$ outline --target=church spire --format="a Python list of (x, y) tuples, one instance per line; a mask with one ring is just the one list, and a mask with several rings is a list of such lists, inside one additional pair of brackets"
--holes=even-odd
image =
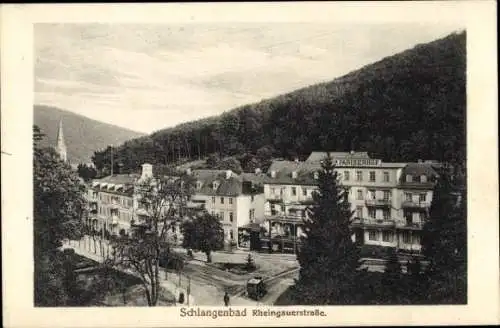
[(67, 162), (67, 151), (64, 139), (63, 131), (62, 118), (59, 123), (59, 126), (57, 138), (57, 145), (56, 150), (60, 157), (62, 161)]

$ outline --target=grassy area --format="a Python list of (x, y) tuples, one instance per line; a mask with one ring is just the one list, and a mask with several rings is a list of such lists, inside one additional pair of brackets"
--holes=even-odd
[[(88, 259), (77, 254), (69, 254), (70, 261), (75, 269), (81, 269), (85, 270), (76, 275), (76, 290), (75, 288), (76, 302), (72, 306), (147, 306), (147, 299), (140, 279), (132, 275), (109, 268), (105, 268), (95, 261)], [(163, 306), (167, 306), (172, 305), (175, 301), (175, 296), (163, 289), (161, 295), (158, 305)]]
[(257, 265), (252, 268), (248, 268), (246, 263), (222, 262), (224, 263), (214, 263), (213, 266), (221, 270), (230, 272), (231, 273), (239, 275), (247, 275), (256, 271), (257, 269)]

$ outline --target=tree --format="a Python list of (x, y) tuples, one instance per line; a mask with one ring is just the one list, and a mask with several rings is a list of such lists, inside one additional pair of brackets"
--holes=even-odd
[(405, 288), (402, 284), (403, 283), (402, 274), (402, 268), (396, 251), (392, 250), (389, 256), (382, 278), (382, 295), (384, 299), (383, 301), (395, 302), (400, 301), (401, 297), (404, 292)]
[(183, 247), (192, 249), (204, 252), (207, 257), (207, 263), (211, 263), (211, 252), (222, 249), (224, 244), (224, 233), (222, 225), (218, 217), (212, 215), (207, 212), (203, 212), (198, 216), (190, 220), (183, 222), (181, 229), (183, 236)]
[(247, 257), (246, 268), (247, 271), (254, 271), (256, 268), (255, 262), (250, 252)]
[(61, 161), (53, 149), (40, 147), (39, 143), (42, 139), (43, 135), (39, 128), (34, 126), (33, 144), (35, 149), (33, 157), (34, 233), (35, 283), (35, 304), (40, 306), (63, 305), (67, 303), (69, 298), (63, 287), (64, 267), (63, 260), (57, 249), (62, 245), (62, 241), (67, 238), (76, 239), (81, 237), (83, 219), (86, 214), (86, 202), (84, 196), (85, 186), (81, 184), (77, 175), (72, 171), (70, 166)]
[(448, 303), (466, 302), (466, 289), (467, 285), (466, 272), (467, 237), (466, 230), (467, 209), (466, 208), (466, 193), (463, 179), (455, 179), (450, 170), (446, 168), (438, 169), (439, 174), (433, 195), (429, 218), (424, 225), (422, 233), (422, 245), (423, 253), (429, 263), (425, 273), (429, 280), (428, 291), (429, 300)]
[(188, 175), (176, 178), (148, 178), (138, 182), (135, 188), (139, 204), (139, 210), (142, 210), (144, 215), (136, 223), (132, 234), (128, 237), (124, 235), (114, 237), (111, 242), (113, 249), (113, 264), (132, 271), (141, 281), (149, 306), (157, 306), (161, 291), (160, 262), (169, 251), (168, 233), (173, 225), (186, 215), (186, 204), (193, 192), (192, 183)]
[(322, 285), (322, 288), (317, 287), (317, 301), (323, 304), (340, 303), (351, 303), (350, 295), (355, 284), (355, 277), (360, 266), (360, 251), (353, 241), (351, 228), (352, 214), (348, 200), (348, 190), (340, 185), (338, 175), (329, 154), (322, 164), (318, 176), (318, 191), (313, 194), (313, 205), (307, 209), (309, 218), (304, 220), (304, 230), (305, 236), (302, 237), (302, 245), (298, 258), (300, 265), (300, 282), (304, 284), (309, 285), (315, 282)]
[(79, 164), (77, 168), (78, 175), (86, 182), (88, 182), (97, 177), (97, 171), (91, 166), (89, 166), (85, 164)]

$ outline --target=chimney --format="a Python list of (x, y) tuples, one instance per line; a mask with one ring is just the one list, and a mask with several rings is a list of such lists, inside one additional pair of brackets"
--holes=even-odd
[(260, 168), (256, 168), (255, 170), (255, 174), (257, 175), (261, 173), (261, 169)]
[(142, 170), (141, 179), (151, 178), (153, 175), (153, 167), (151, 164), (145, 163), (146, 164), (142, 164)]
[(294, 171), (292, 173), (292, 178), (295, 179), (297, 178), (297, 173), (298, 172)]
[(229, 179), (231, 177), (232, 171), (231, 170), (227, 170), (226, 173), (226, 179)]
[(271, 177), (274, 178), (276, 177), (276, 171), (272, 170), (274, 171), (271, 171)]
[(191, 168), (187, 168), (186, 171), (186, 173), (187, 175), (191, 175)]

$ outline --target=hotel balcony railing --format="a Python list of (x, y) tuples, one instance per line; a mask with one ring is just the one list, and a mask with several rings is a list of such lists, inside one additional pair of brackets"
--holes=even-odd
[(379, 207), (390, 207), (392, 202), (391, 199), (366, 199), (365, 202), (366, 206)]
[(413, 222), (406, 220), (407, 221), (401, 220), (400, 220), (396, 222), (396, 226), (397, 228), (406, 229), (410, 229), (419, 230), (423, 228), (424, 223), (422, 222)]
[(272, 194), (268, 195), (267, 199), (270, 200), (281, 200), (283, 199), (283, 195), (281, 194)]
[(396, 224), (395, 220), (391, 219), (385, 220), (387, 219), (383, 219), (363, 218), (354, 218), (353, 222), (352, 223), (353, 225), (362, 226), (367, 226), (388, 227), (394, 227), (397, 225)]
[(402, 208), (410, 208), (423, 209), (427, 209), (430, 207), (430, 203), (429, 202), (411, 201), (403, 201), (402, 206)]
[(275, 213), (268, 213), (270, 212), (264, 214), (265, 219), (275, 221), (280, 221), (297, 223), (301, 223), (304, 218), (303, 216), (295, 214), (286, 214), (281, 212)]

